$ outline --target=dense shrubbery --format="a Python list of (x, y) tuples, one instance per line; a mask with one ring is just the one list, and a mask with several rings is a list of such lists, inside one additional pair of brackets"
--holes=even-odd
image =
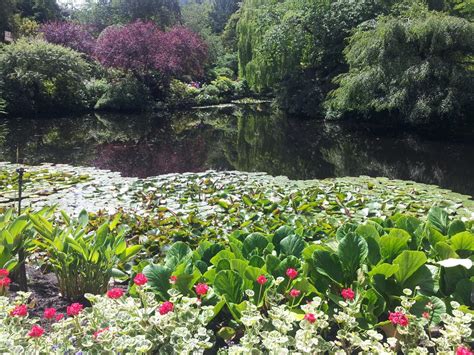
[(467, 113), (472, 109), (474, 78), (469, 57), (474, 51), (474, 25), (468, 21), (433, 12), (425, 14), (422, 9), (416, 17), (405, 18), (389, 17), (380, 18), (373, 29), (360, 29), (353, 35), (345, 52), (346, 59), (350, 67), (348, 73), (342, 74), (337, 80), (339, 87), (332, 94), (329, 106), (333, 111), (354, 112), (369, 114), (373, 112), (387, 112), (395, 113), (408, 123), (424, 123), (440, 121), (452, 122), (455, 118)]
[[(380, 112), (391, 114), (393, 118), (401, 122), (413, 124), (447, 121), (466, 118), (471, 108), (472, 96), (472, 62), (474, 27), (468, 20), (447, 15), (468, 16), (469, 10), (462, 13), (455, 9), (469, 9), (466, 0), (454, 5), (449, 1), (428, 2), (388, 1), (358, 1), (340, 0), (331, 2), (323, 1), (289, 0), (275, 3), (271, 0), (246, 0), (243, 5), (238, 24), (240, 73), (249, 83), (252, 88), (262, 92), (273, 91), (281, 107), (290, 112), (299, 112), (309, 116), (325, 116), (334, 117), (334, 110), (339, 112), (363, 113), (367, 116), (375, 116)], [(337, 85), (341, 85), (330, 97), (329, 105), (325, 105), (328, 95)]]
[(90, 66), (78, 53), (73, 50), (39, 40), (30, 41), (20, 40), (14, 44), (5, 46), (0, 49), (0, 75), (3, 80), (1, 89), (3, 97), (7, 103), (6, 109), (9, 114), (16, 115), (28, 115), (49, 112), (56, 113), (82, 110), (87, 107), (87, 92), (85, 82), (90, 76)]

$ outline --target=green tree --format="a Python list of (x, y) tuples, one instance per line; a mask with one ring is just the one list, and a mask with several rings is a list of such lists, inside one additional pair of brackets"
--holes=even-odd
[(2, 3), (0, 7), (0, 41), (3, 40), (3, 31), (7, 30), (11, 30), (13, 23), (13, 17), (16, 7), (16, 1), (14, 0), (2, 0)]
[(33, 41), (19, 40), (13, 44), (5, 46), (0, 50), (0, 76), (3, 80), (2, 88), (3, 96), (7, 104), (6, 109), (10, 115), (29, 115), (49, 113), (64, 113), (85, 108), (87, 104), (87, 92), (85, 83), (90, 77), (90, 67), (80, 54), (70, 49), (57, 45), (50, 44), (40, 40)]
[(37, 21), (41, 23), (60, 18), (60, 9), (58, 5), (56, 0), (17, 0), (17, 10), (19, 14), (23, 17), (27, 17), (32, 18)]
[(405, 17), (386, 16), (379, 19), (373, 28), (359, 28), (351, 38), (348, 46), (344, 52), (350, 70), (338, 77), (336, 81), (339, 87), (331, 93), (327, 106), (331, 114), (384, 112), (393, 114), (399, 119), (412, 124), (440, 121), (451, 121), (458, 115), (472, 110), (474, 78), (473, 73), (474, 25), (466, 20), (437, 12), (431, 12), (418, 8)]
[(231, 15), (237, 11), (239, 7), (239, 0), (213, 0), (212, 8), (209, 14), (212, 25), (213, 31), (217, 33), (221, 33), (224, 29)]
[(326, 94), (331, 88), (331, 79), (347, 69), (342, 52), (345, 44), (345, 39), (355, 27), (390, 10), (391, 1), (379, 0), (363, 0), (359, 1), (343, 0), (332, 1), (326, 0), (246, 0), (243, 4), (237, 28), (239, 39), (239, 69), (242, 76), (246, 78), (252, 88), (258, 91), (273, 90), (279, 99), (280, 104), (284, 109), (311, 115), (317, 114), (320, 110), (319, 106)]

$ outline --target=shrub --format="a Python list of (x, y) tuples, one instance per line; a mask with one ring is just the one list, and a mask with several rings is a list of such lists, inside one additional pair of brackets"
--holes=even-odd
[(78, 23), (63, 21), (55, 21), (46, 23), (41, 26), (40, 31), (43, 35), (46, 41), (55, 44), (61, 45), (75, 50), (82, 53), (91, 54), (93, 53), (95, 46), (95, 40), (91, 33), (87, 27)]
[(131, 75), (124, 75), (126, 76), (113, 78), (107, 86), (107, 89), (96, 103), (94, 108), (98, 110), (121, 111), (139, 111), (144, 110), (151, 104), (150, 92), (148, 88), (139, 80), (135, 77)]
[(339, 86), (331, 95), (327, 104), (331, 115), (352, 112), (367, 114), (373, 112), (386, 112), (393, 113), (402, 121), (413, 124), (448, 122), (463, 113), (467, 114), (472, 106), (472, 89), (474, 81), (468, 58), (474, 53), (474, 25), (466, 20), (434, 12), (421, 11), (416, 17), (408, 18), (383, 17), (378, 20), (374, 28), (360, 28), (350, 39), (349, 45), (345, 50), (345, 56), (350, 68), (348, 73), (342, 75), (336, 80)]
[(199, 93), (199, 89), (194, 87), (191, 85), (182, 82), (178, 80), (172, 80), (170, 84), (167, 100), (167, 104), (173, 107), (182, 107), (191, 106), (196, 103), (195, 98)]
[(88, 232), (88, 212), (82, 211), (77, 219), (72, 219), (63, 212), (62, 214), (64, 227), (55, 225), (42, 216), (36, 215), (29, 216), (39, 236), (32, 242), (48, 255), (48, 263), (53, 269), (57, 277), (61, 294), (68, 299), (75, 300), (87, 293), (105, 293), (114, 269), (118, 264), (127, 262), (140, 250), (141, 246), (135, 245), (128, 247), (124, 236), (127, 228), (117, 226), (120, 216), (119, 214), (114, 220), (103, 223), (96, 231)]
[(84, 82), (89, 79), (89, 73), (90, 67), (80, 54), (70, 49), (38, 40), (30, 41), (20, 40), (15, 43), (4, 47), (0, 51), (0, 75), (3, 80), (3, 96), (7, 103), (7, 112), (12, 115), (27, 115), (43, 113), (62, 113), (84, 109), (87, 105), (87, 90)]

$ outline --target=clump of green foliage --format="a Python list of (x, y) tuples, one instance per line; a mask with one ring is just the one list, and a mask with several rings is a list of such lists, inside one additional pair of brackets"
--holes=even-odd
[(2, 86), (3, 98), (7, 101), (6, 111), (12, 115), (29, 115), (48, 112), (52, 113), (56, 112), (75, 111), (81, 110), (87, 107), (87, 92), (85, 81), (89, 79), (90, 66), (79, 53), (61, 46), (50, 44), (40, 40), (29, 41), (25, 40), (19, 40), (13, 44), (0, 48), (0, 76), (3, 80)]
[(415, 17), (413, 13), (406, 17), (385, 16), (379, 19), (373, 28), (360, 27), (350, 39), (349, 46), (344, 50), (345, 57), (350, 67), (348, 72), (343, 74), (335, 80), (340, 86), (332, 92), (328, 105), (331, 112), (355, 112), (359, 113), (384, 112), (395, 113), (404, 121), (410, 123), (423, 123), (439, 121), (453, 122), (454, 118), (467, 113), (472, 106), (474, 78), (472, 71), (472, 60), (471, 56), (474, 51), (474, 25), (467, 20), (421, 9)]

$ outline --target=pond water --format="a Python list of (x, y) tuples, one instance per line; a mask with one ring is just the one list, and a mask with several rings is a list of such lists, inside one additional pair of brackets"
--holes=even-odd
[(280, 113), (272, 111), (266, 104), (215, 109), (202, 109), (159, 116), (146, 114), (134, 115), (97, 113), (76, 117), (48, 119), (18, 119), (0, 120), (0, 161), (19, 162), (29, 164), (38, 164), (44, 162), (89, 166), (121, 172), (125, 176), (145, 177), (168, 173), (197, 172), (210, 169), (221, 170), (260, 171), (275, 175), (284, 175), (294, 179), (300, 179), (368, 175), (410, 180), (438, 185), (465, 194), (474, 195), (474, 132), (455, 138), (428, 137), (386, 128), (363, 128), (354, 124), (336, 122), (304, 121), (286, 117)]

